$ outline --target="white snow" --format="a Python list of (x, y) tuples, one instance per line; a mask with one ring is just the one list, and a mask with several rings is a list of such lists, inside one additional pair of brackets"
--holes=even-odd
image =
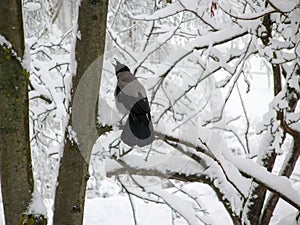
[[(132, 210), (127, 196), (118, 196), (106, 198), (98, 198), (87, 200), (87, 204), (85, 208), (84, 225), (118, 225), (122, 224), (127, 225), (134, 224)], [(149, 202), (148, 203), (140, 199), (134, 198), (135, 207), (136, 207), (137, 220), (139, 225), (150, 225), (154, 224), (161, 225), (172, 225), (171, 219), (172, 215), (170, 209), (166, 206)]]
[(22, 63), (23, 68), (24, 68), (28, 71), (30, 71), (31, 65), (31, 61), (30, 46), (27, 44), (25, 44), (24, 54), (22, 60), (21, 65)]
[(103, 124), (106, 125), (113, 125), (118, 123), (121, 119), (121, 118), (118, 112), (109, 105), (105, 99), (101, 98), (99, 98), (98, 103), (98, 121)]
[(286, 118), (286, 119), (288, 123), (289, 127), (297, 131), (300, 131), (300, 112), (296, 112), (294, 113), (287, 113)]
[(163, 190), (157, 186), (156, 187), (150, 186), (148, 186), (144, 189), (149, 193), (153, 193), (153, 194), (158, 196), (163, 199), (163, 200), (167, 205), (172, 206), (173, 209), (187, 220), (188, 224), (195, 225), (199, 224), (199, 221), (196, 215), (197, 214), (190, 213), (195, 210), (194, 209), (192, 202), (180, 199), (180, 198), (175, 195), (170, 194)]
[(29, 11), (33, 11), (37, 10), (41, 8), (41, 4), (38, 2), (32, 2), (26, 1), (28, 2), (23, 3), (23, 7), (24, 9)]
[(30, 215), (38, 215), (38, 216), (42, 215), (46, 217), (47, 217), (47, 211), (46, 207), (44, 203), (43, 197), (41, 195), (38, 190), (35, 189), (32, 195), (31, 203), (30, 204), (28, 208), (26, 213)]
[(4, 45), (8, 47), (8, 48), (12, 48), (12, 45), (4, 36), (0, 35), (0, 45), (4, 46), (2, 45)]
[(254, 178), (258, 181), (264, 183), (268, 187), (283, 195), (284, 196), (290, 201), (299, 206), (300, 204), (300, 193), (292, 187), (291, 181), (286, 177), (282, 176), (278, 176), (267, 171), (264, 167), (260, 166), (254, 162), (250, 159), (247, 159), (239, 157), (232, 156), (226, 158), (232, 163), (242, 172)]
[(282, 12), (288, 12), (294, 9), (299, 3), (299, 1), (297, 0), (284, 0), (286, 1), (278, 0), (270, 0), (271, 5), (275, 7), (275, 8), (280, 10)]
[[(204, 168), (197, 163), (186, 156), (182, 154), (176, 154), (178, 155), (173, 154), (163, 155), (165, 154), (160, 155), (156, 155), (150, 156), (146, 161), (144, 157), (134, 155), (126, 156), (122, 157), (122, 161), (126, 162), (129, 166), (137, 171), (140, 170), (153, 171), (152, 175), (159, 174), (165, 174), (165, 176), (172, 175), (172, 173), (181, 173), (190, 175), (194, 174), (198, 174), (202, 172)], [(113, 160), (108, 159), (106, 162), (106, 172), (111, 174), (123, 168), (123, 166)]]
[(293, 88), (298, 92), (300, 92), (300, 77), (298, 76), (292, 76), (288, 81), (288, 85), (292, 88)]
[(4, 46), (10, 49), (12, 55), (16, 56), (19, 61), (20, 61), (20, 56), (18, 56), (14, 49), (11, 47), (13, 47), (12, 45), (4, 36), (0, 35), (0, 45), (3, 46)]
[[(123, 224), (127, 225), (134, 224), (133, 218), (133, 214), (129, 200), (126, 195), (120, 195), (107, 198), (102, 198), (86, 199), (86, 203), (84, 219), (84, 225), (116, 225)], [(217, 199), (210, 187), (204, 184), (187, 184), (185, 190), (190, 192), (194, 191), (195, 197), (198, 197), (207, 213), (206, 217), (203, 213), (200, 218), (210, 224), (218, 225), (219, 224), (231, 224), (231, 220), (224, 210), (223, 206)], [(161, 225), (173, 225), (172, 218), (174, 215), (170, 209), (165, 205), (144, 200), (132, 196), (134, 204), (137, 221), (139, 225), (148, 225), (152, 224)], [(185, 201), (188, 207), (184, 204), (178, 205), (178, 208), (188, 213), (190, 203)], [(189, 225), (186, 221), (182, 219), (178, 218), (174, 220), (176, 225)], [(179, 196), (183, 198), (182, 194), (177, 196), (177, 199)], [(168, 201), (172, 201), (172, 196)], [(198, 219), (198, 224), (202, 224)], [(171, 194), (163, 194), (169, 196)], [(169, 190), (171, 193), (172, 189)]]

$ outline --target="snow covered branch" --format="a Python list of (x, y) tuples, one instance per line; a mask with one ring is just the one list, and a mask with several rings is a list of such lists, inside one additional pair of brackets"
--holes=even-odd
[(278, 176), (267, 171), (264, 167), (260, 166), (251, 160), (250, 159), (246, 159), (239, 157), (231, 157), (227, 158), (230, 162), (238, 168), (240, 172), (254, 179), (258, 183), (264, 185), (268, 190), (277, 194), (283, 199), (296, 208), (300, 211), (300, 197), (299, 192), (292, 188), (290, 180), (284, 176)]

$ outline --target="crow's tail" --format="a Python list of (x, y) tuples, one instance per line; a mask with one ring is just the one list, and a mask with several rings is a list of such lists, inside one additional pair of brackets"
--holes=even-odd
[(149, 114), (138, 114), (131, 111), (129, 115), (129, 117), (125, 125), (125, 127), (122, 133), (121, 138), (123, 142), (130, 146), (134, 146), (136, 145), (142, 147), (146, 145), (148, 145), (152, 143), (154, 139), (154, 134), (153, 125)]

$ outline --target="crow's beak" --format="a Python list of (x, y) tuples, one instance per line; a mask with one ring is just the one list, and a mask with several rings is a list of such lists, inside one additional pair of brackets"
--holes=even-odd
[(118, 58), (114, 58), (116, 65), (118, 64), (122, 64), (116, 59)]
[(112, 64), (115, 68), (118, 62), (118, 60), (114, 57), (113, 59), (116, 61), (113, 63)]

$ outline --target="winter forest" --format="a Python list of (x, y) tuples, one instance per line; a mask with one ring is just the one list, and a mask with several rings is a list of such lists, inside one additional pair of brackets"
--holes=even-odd
[[(153, 225), (300, 225), (300, 219), (300, 103), (300, 4), (297, 0), (70, 0), (2, 0), (0, 10), (0, 162), (1, 184), (0, 225)], [(115, 59), (128, 67), (130, 71), (145, 88), (151, 112), (154, 140), (145, 146), (129, 146), (120, 138), (130, 115), (124, 115), (117, 110), (115, 94), (117, 82)]]

